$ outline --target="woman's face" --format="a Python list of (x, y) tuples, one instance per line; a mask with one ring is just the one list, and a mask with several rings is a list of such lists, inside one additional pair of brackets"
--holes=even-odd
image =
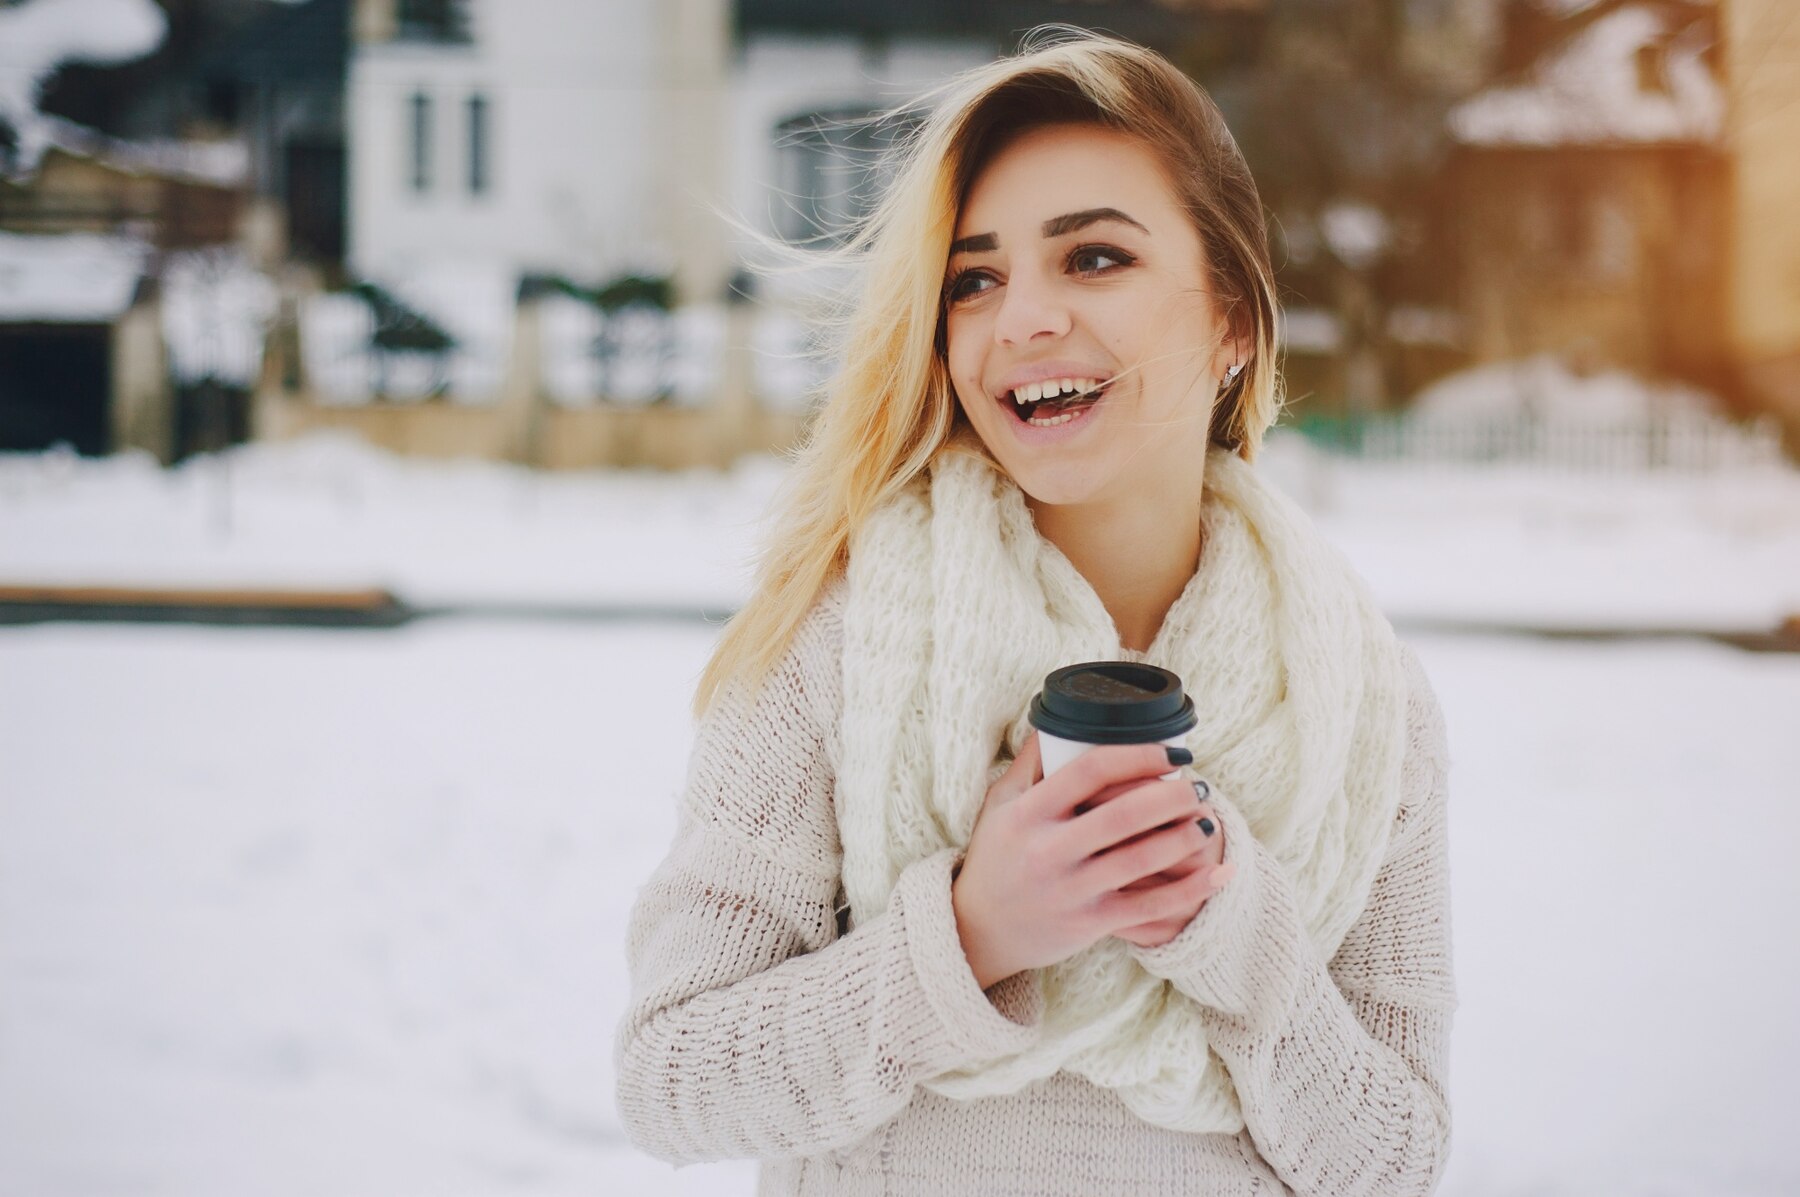
[[(1103, 503), (1157, 487), (1157, 479), (1195, 479), (1205, 451), (1212, 404), (1223, 369), (1237, 360), (1210, 295), (1204, 249), (1152, 151), (1127, 135), (1098, 126), (1065, 124), (1036, 128), (1010, 143), (975, 177), (959, 216), (946, 272), (945, 316), (948, 369), (962, 409), (993, 455), (1030, 497), (1047, 504)], [(1014, 397), (1015, 384), (1049, 378), (1112, 381), (1093, 405), (1056, 427), (1028, 426)], [(1040, 407), (1035, 420), (1055, 417)]]

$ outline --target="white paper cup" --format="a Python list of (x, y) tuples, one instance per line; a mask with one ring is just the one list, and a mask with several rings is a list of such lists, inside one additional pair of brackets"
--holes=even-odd
[[(1089, 742), (1066, 739), (1044, 732), (1040, 728), (1037, 732), (1044, 776), (1048, 777), (1057, 770), (1098, 745)], [(1154, 742), (1174, 747), (1182, 747), (1185, 742), (1185, 736), (1179, 734)], [(1159, 776), (1163, 779), (1173, 780), (1180, 777), (1179, 768)]]

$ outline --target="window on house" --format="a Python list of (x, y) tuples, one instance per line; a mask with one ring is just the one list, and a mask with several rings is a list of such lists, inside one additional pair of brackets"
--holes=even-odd
[(1637, 230), (1625, 194), (1607, 194), (1593, 206), (1586, 266), (1589, 274), (1598, 280), (1615, 281), (1629, 279), (1637, 269)]
[(887, 182), (888, 149), (918, 122), (912, 119), (878, 126), (867, 109), (802, 114), (780, 123), (775, 130), (777, 204), (774, 221), (780, 235), (790, 241), (824, 240), (841, 243), (855, 224), (869, 213)]
[(1651, 43), (1638, 47), (1634, 54), (1637, 88), (1640, 93), (1669, 95), (1670, 91), (1666, 70), (1666, 45)]
[(1567, 272), (1580, 273), (1591, 250), (1594, 202), (1590, 187), (1583, 182), (1565, 178), (1552, 194), (1552, 235), (1548, 248), (1551, 255)]
[(466, 42), (470, 40), (466, 0), (398, 0), (396, 11), (396, 36), (400, 41)]
[(422, 92), (417, 92), (410, 99), (410, 145), (411, 187), (417, 193), (429, 190), (431, 183), (431, 98)]
[(1620, 179), (1566, 171), (1543, 178), (1528, 194), (1522, 213), (1524, 247), (1536, 270), (1544, 274), (1588, 282), (1607, 282), (1629, 277), (1637, 268), (1637, 228), (1627, 193)]
[(489, 189), (488, 143), (489, 139), (489, 107), (485, 97), (479, 93), (469, 97), (467, 105), (468, 153), (468, 185), (471, 195), (482, 195)]

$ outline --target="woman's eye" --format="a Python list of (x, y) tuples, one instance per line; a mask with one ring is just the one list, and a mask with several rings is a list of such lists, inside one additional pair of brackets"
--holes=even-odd
[[(1080, 263), (1097, 259), (1104, 261), (1109, 259), (1121, 266), (1130, 264), (1134, 259), (1124, 252), (1105, 246), (1080, 246), (1072, 252), (1068, 263), (1073, 267)], [(1097, 273), (1108, 268), (1103, 266), (1080, 271), (1082, 273)]]
[(975, 290), (965, 288), (966, 283), (976, 282), (985, 279), (992, 281), (985, 272), (977, 271), (965, 271), (953, 279), (946, 288), (946, 296), (949, 300), (954, 301), (980, 293)]
[[(1111, 246), (1079, 246), (1067, 257), (1067, 266), (1082, 275), (1102, 274), (1131, 264), (1136, 260), (1130, 255)], [(984, 281), (998, 285), (992, 275), (987, 270), (969, 270), (958, 275), (945, 286), (946, 300), (953, 303), (977, 296), (992, 288), (981, 288), (970, 285)]]

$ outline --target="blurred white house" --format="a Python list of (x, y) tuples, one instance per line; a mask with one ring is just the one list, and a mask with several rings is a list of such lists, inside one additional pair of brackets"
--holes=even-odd
[[(357, 0), (352, 13), (346, 89), (347, 269), (363, 291), (320, 290), (295, 300), (298, 370), (280, 371), (258, 399), (261, 434), (286, 435), (322, 425), (353, 426), (373, 440), (416, 452), (477, 452), (556, 465), (615, 459), (691, 464), (791, 442), (831, 362), (813, 330), (813, 305), (844, 280), (814, 272), (760, 278), (760, 250), (733, 232), (731, 219), (785, 242), (830, 241), (867, 207), (879, 178), (866, 170), (880, 135), (861, 119), (995, 53), (999, 31), (869, 30), (858, 7), (734, 4), (726, 0)], [(398, 319), (423, 335), (383, 337), (383, 322)]]

